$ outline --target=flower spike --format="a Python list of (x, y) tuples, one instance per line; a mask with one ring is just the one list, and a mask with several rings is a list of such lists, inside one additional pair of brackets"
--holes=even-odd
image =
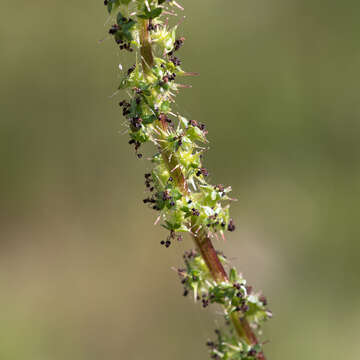
[(130, 100), (122, 100), (118, 103), (127, 122), (129, 141), (139, 159), (144, 158), (139, 150), (143, 144), (149, 142), (154, 145), (156, 152), (151, 158), (152, 170), (145, 174), (145, 186), (149, 196), (142, 201), (157, 213), (155, 224), (160, 223), (169, 232), (167, 237), (159, 243), (167, 248), (178, 241), (182, 241), (184, 233), (190, 234), (195, 244), (196, 249), (184, 253), (184, 267), (176, 270), (184, 287), (183, 295), (187, 297), (192, 291), (194, 300), (201, 303), (204, 309), (214, 303), (222, 306), (226, 325), (224, 329), (216, 329), (216, 340), (206, 342), (212, 359), (241, 360), (265, 360), (262, 345), (257, 338), (261, 324), (272, 316), (267, 307), (267, 300), (263, 295), (255, 293), (245, 280), (229, 263), (225, 256), (214, 249), (211, 239), (219, 235), (225, 240), (224, 231), (233, 232), (236, 227), (229, 211), (231, 199), (228, 195), (232, 188), (221, 185), (213, 185), (208, 182), (209, 173), (202, 163), (204, 149), (201, 145), (207, 143), (205, 125), (195, 120), (189, 120), (172, 110), (175, 95), (180, 89), (191, 87), (178, 82), (179, 77), (199, 75), (197, 73), (183, 70), (181, 61), (178, 55), (185, 42), (184, 38), (176, 35), (179, 24), (171, 25), (165, 15), (177, 16), (177, 11), (183, 11), (183, 7), (175, 0), (104, 0), (112, 24), (108, 32), (120, 50), (137, 53), (135, 64), (128, 69), (120, 83), (119, 90), (124, 90), (129, 94)]

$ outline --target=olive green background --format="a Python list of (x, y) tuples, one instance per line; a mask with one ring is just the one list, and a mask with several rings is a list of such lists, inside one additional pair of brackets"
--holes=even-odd
[[(181, 253), (192, 246), (190, 238), (166, 250), (158, 244), (167, 234), (162, 228), (153, 226), (156, 214), (141, 203), (144, 196), (143, 172), (150, 166), (145, 160), (137, 160), (127, 143), (123, 122), (117, 103), (123, 96), (111, 97), (120, 80), (119, 62), (127, 69), (130, 57), (119, 52), (112, 41), (98, 42), (106, 36), (106, 11), (101, 1), (16, 1), (2, 0), (0, 6), (0, 162), (0, 360), (164, 360), (207, 359), (205, 344), (220, 318), (214, 309), (204, 309), (181, 296), (181, 287), (171, 267), (181, 265)], [(199, 72), (202, 76), (187, 80), (194, 88), (182, 90), (175, 110), (207, 124), (211, 146), (205, 160), (213, 183), (231, 184), (237, 201), (231, 208), (238, 230), (218, 244), (257, 289), (262, 289), (268, 297), (275, 318), (265, 326), (266, 351), (269, 360), (356, 359), (360, 357), (359, 203), (360, 187), (359, 143), (360, 7), (358, 1), (262, 0), (185, 0), (186, 18), (179, 33), (188, 39), (179, 54), (186, 70)]]

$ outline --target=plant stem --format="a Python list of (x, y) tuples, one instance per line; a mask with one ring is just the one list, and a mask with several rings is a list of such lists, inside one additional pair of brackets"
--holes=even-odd
[[(213, 246), (210, 238), (204, 230), (199, 227), (193, 226), (193, 239), (213, 278), (217, 282), (228, 282), (228, 276), (220, 260), (216, 251)], [(141, 20), (141, 25), (140, 38), (141, 46), (140, 50), (143, 69), (145, 74), (150, 75), (151, 69), (154, 65), (154, 58), (151, 43), (151, 39), (148, 28), (149, 24), (149, 20)], [(189, 192), (187, 184), (176, 157), (172, 155), (168, 149), (162, 148), (161, 150), (162, 156), (170, 174), (183, 195), (188, 195)], [(240, 319), (237, 313), (233, 312), (230, 316), (232, 322), (237, 333), (240, 338), (245, 340), (248, 344), (253, 345), (258, 343), (257, 338), (246, 319)], [(160, 120), (160, 124), (164, 131), (170, 127), (166, 122)], [(258, 354), (258, 360), (266, 360), (262, 352)]]
[(196, 229), (193, 233), (193, 237), (194, 241), (202, 256), (212, 276), (216, 282), (224, 282), (228, 281), (227, 273), (221, 263), (216, 251), (213, 246), (210, 237), (202, 230), (200, 228), (198, 233)]
[(140, 48), (141, 58), (144, 73), (148, 75), (151, 73), (151, 69), (154, 65), (154, 58), (152, 50), (151, 41), (151, 39), (148, 28), (149, 24), (149, 20), (145, 20), (139, 19), (141, 27), (140, 36), (141, 50)]

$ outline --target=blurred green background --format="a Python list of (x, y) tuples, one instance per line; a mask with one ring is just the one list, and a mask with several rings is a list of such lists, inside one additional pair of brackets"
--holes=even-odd
[[(117, 50), (112, 41), (97, 42), (106, 36), (106, 12), (101, 1), (48, 1), (2, 0), (0, 30), (0, 158), (2, 166), (0, 184), (0, 359), (9, 360), (128, 360), (207, 359), (205, 343), (219, 319), (215, 310), (204, 310), (181, 296), (182, 289), (171, 267), (181, 265), (181, 253), (192, 246), (190, 239), (167, 250), (158, 244), (167, 234), (153, 224), (156, 215), (141, 203), (144, 196), (143, 173), (150, 165), (144, 160), (137, 160), (122, 133), (124, 128), (117, 102), (122, 96), (110, 98), (120, 80), (119, 62), (126, 68), (130, 60)], [(188, 39), (180, 54), (185, 69), (200, 72), (201, 76), (191, 80), (194, 88), (183, 90), (178, 99), (179, 109), (187, 117), (206, 122), (212, 147), (205, 158), (213, 183), (231, 184), (237, 201), (231, 209), (239, 229), (224, 242), (217, 243), (257, 289), (262, 289), (269, 299), (275, 317), (266, 326), (264, 338), (272, 341), (265, 347), (269, 360), (331, 359), (360, 358), (360, 265), (359, 218), (360, 172), (359, 155), (360, 123), (359, 64), (360, 7), (357, 1), (255, 0), (185, 0), (186, 18), (179, 33)]]

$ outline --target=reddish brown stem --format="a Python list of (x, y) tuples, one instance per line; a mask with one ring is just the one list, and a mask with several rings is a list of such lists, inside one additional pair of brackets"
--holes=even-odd
[(200, 253), (204, 260), (215, 281), (220, 282), (228, 281), (227, 273), (222, 265), (215, 249), (212, 244), (211, 239), (205, 233), (205, 232), (198, 228), (199, 232), (197, 234), (195, 229), (195, 232), (193, 235), (194, 240)]

